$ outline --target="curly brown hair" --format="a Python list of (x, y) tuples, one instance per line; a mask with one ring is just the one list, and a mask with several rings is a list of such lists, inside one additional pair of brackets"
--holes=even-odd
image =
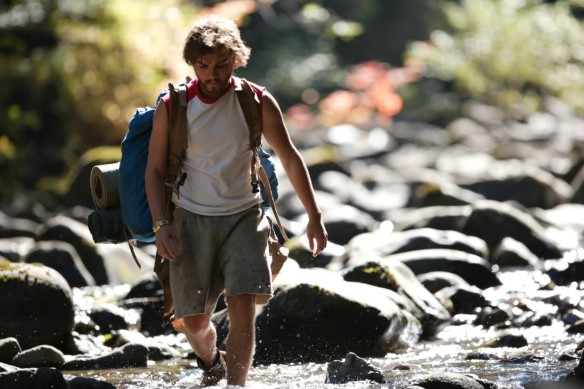
[(183, 57), (187, 64), (193, 66), (198, 59), (211, 52), (216, 52), (234, 55), (234, 69), (246, 66), (248, 60), (251, 52), (251, 49), (245, 45), (241, 38), (239, 28), (232, 20), (212, 14), (205, 16), (198, 20), (188, 33), (183, 50)]

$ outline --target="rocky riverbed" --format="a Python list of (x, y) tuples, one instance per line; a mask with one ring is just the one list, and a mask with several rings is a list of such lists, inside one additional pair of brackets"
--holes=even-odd
[[(442, 128), (422, 123), (397, 121), (387, 128), (358, 129), (348, 124), (295, 136), (310, 169), (331, 241), (325, 253), (315, 259), (310, 256), (303, 229), (305, 216), (285, 177), (281, 175), (279, 209), (289, 236), (290, 257), (276, 281), (274, 298), (267, 305), (258, 307), (256, 363), (250, 375), (250, 386), (260, 388), (318, 387), (427, 388), (584, 388), (580, 364), (584, 326), (584, 308), (580, 302), (584, 289), (584, 123), (558, 102), (523, 121), (502, 120), (494, 108), (470, 104), (465, 115)], [(92, 211), (89, 184), (89, 163), (81, 171), (61, 209), (50, 209), (39, 201), (17, 200), (0, 214), (0, 312), (0, 388), (45, 387), (196, 388), (200, 375), (184, 337), (160, 320), (162, 300), (159, 285), (152, 272), (153, 245), (140, 246), (136, 251), (143, 268), (137, 269), (127, 244), (95, 244), (87, 227), (87, 215)], [(214, 317), (222, 344), (229, 324), (220, 306)]]

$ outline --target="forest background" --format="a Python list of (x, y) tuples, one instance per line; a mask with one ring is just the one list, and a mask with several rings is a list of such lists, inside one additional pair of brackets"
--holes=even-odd
[(222, 0), (1, 0), (0, 13), (0, 207), (6, 207), (23, 197), (34, 197), (57, 207), (84, 165), (118, 159), (120, 143), (127, 130), (127, 124), (137, 107), (154, 105), (159, 92), (170, 82), (180, 81), (192, 73), (180, 58), (186, 32), (198, 17), (206, 13), (216, 13), (235, 19), (253, 53), (248, 66), (236, 74), (268, 87), (280, 103), (291, 131), (310, 131), (346, 123), (367, 131), (377, 126), (387, 128), (395, 120), (419, 121), (443, 127), (462, 114), (467, 100), (498, 108), (508, 120), (524, 121), (531, 113), (543, 110), (550, 101), (560, 101), (580, 116), (584, 111), (584, 0), (317, 0)]

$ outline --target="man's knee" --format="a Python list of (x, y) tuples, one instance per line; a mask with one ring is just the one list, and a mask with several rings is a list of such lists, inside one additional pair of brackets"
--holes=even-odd
[(196, 315), (188, 316), (184, 318), (184, 329), (192, 335), (204, 334), (208, 331), (211, 325), (211, 319), (209, 315), (203, 314), (199, 314), (201, 315)]
[(230, 296), (227, 300), (228, 312), (230, 319), (236, 318), (244, 318), (253, 319), (255, 316), (255, 295), (251, 294), (244, 294), (242, 295)]

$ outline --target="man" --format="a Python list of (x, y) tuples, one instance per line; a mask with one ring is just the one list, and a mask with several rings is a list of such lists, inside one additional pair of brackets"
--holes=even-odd
[[(172, 226), (165, 219), (165, 181), (168, 141), (168, 98), (158, 105), (154, 118), (146, 176), (146, 189), (156, 235), (156, 246), (159, 254), (170, 262), (170, 279), (175, 311), (175, 322), (186, 336), (198, 358), (198, 364), (203, 370), (203, 386), (214, 385), (226, 376), (228, 385), (244, 386), (255, 350), (255, 303), (257, 295), (270, 296), (272, 292), (269, 264), (266, 254), (267, 240), (270, 227), (260, 206), (260, 193), (252, 193), (250, 181), (251, 151), (247, 124), (235, 93), (236, 83), (232, 71), (247, 64), (250, 52), (241, 39), (239, 29), (232, 21), (211, 14), (199, 20), (190, 31), (184, 45), (183, 56), (197, 77), (187, 83), (188, 148), (182, 166), (186, 178), (178, 193), (174, 192), (172, 200), (176, 205)], [(316, 257), (326, 246), (328, 238), (305, 164), (289, 136), (279, 107), (273, 96), (262, 87), (251, 84), (260, 101), (264, 137), (279, 158), (309, 217), (306, 231), (312, 253)], [(225, 290), (230, 329), (224, 353), (216, 348), (216, 331), (210, 317), (223, 290)]]

